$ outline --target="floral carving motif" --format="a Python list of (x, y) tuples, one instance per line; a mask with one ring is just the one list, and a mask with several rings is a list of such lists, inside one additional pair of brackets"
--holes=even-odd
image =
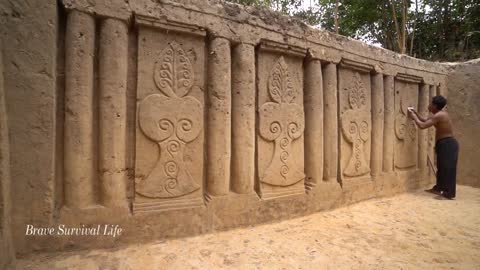
[(303, 172), (295, 162), (291, 153), (292, 142), (301, 137), (304, 131), (304, 115), (303, 108), (294, 102), (299, 93), (294, 87), (291, 80), (287, 64), (282, 56), (276, 62), (270, 72), (268, 83), (268, 90), (270, 98), (274, 102), (267, 102), (260, 107), (259, 124), (259, 132), (261, 137), (266, 140), (274, 142), (274, 151), (272, 159), (269, 165), (259, 181), (276, 186), (287, 186), (292, 185), (304, 179), (305, 176)]
[(140, 128), (147, 137), (159, 145), (160, 153), (158, 161), (152, 171), (144, 178), (136, 182), (136, 192), (144, 196), (154, 198), (165, 198), (181, 196), (192, 192), (200, 188), (199, 184), (192, 178), (184, 163), (183, 157), (186, 145), (196, 139), (203, 128), (203, 106), (197, 99), (187, 95), (191, 90), (194, 80), (194, 72), (189, 59), (180, 45), (172, 41), (161, 53), (155, 65), (153, 73), (155, 85), (162, 94), (152, 94), (146, 97), (140, 102), (138, 114)]
[(350, 107), (341, 117), (341, 122), (343, 134), (347, 142), (352, 145), (352, 153), (346, 167), (343, 171), (343, 174), (350, 177), (361, 176), (370, 172), (370, 168), (366, 158), (364, 149), (365, 143), (369, 140), (371, 132), (370, 117), (369, 113), (366, 109), (366, 91), (359, 73), (357, 71), (353, 77), (353, 81), (352, 85), (344, 89), (348, 94), (348, 99)]
[(413, 121), (408, 118), (408, 112), (407, 108), (410, 106), (414, 106), (414, 104), (408, 104), (409, 100), (414, 99), (406, 97), (405, 91), (402, 91), (399, 96), (400, 100), (399, 105), (399, 109), (396, 115), (395, 120), (395, 133), (397, 138), (400, 142), (401, 146), (400, 153), (398, 153), (395, 163), (396, 167), (403, 169), (415, 166), (415, 154), (412, 150), (417, 136), (417, 128)]

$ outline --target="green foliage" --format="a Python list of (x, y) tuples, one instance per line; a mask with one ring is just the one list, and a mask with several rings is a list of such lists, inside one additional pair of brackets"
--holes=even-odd
[[(476, 0), (406, 0), (408, 8), (406, 26), (407, 32), (406, 41), (407, 53), (419, 58), (433, 60), (454, 61), (471, 59), (480, 57), (480, 2)], [(339, 28), (339, 34), (376, 44), (391, 50), (399, 51), (397, 40), (400, 35), (396, 30), (393, 18), (391, 3), (393, 3), (396, 11), (397, 21), (401, 23), (401, 0), (339, 0), (338, 12)], [(298, 10), (302, 0), (229, 0), (246, 5), (267, 7), (280, 12), (298, 17), (308, 24), (330, 31), (334, 31), (335, 25), (336, 0), (312, 0), (312, 8), (305, 10)]]

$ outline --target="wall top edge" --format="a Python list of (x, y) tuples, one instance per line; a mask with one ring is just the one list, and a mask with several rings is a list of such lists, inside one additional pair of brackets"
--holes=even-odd
[(315, 59), (337, 63), (343, 58), (354, 59), (361, 62), (365, 61), (374, 66), (377, 72), (392, 73), (404, 72), (405, 68), (411, 71), (427, 74), (429, 76), (446, 76), (449, 66), (441, 63), (431, 62), (403, 55), (353, 39), (317, 29), (305, 24), (296, 18), (286, 16), (279, 13), (263, 8), (245, 7), (238, 4), (225, 2), (221, 0), (164, 0), (160, 1), (144, 0), (125, 1), (121, 0), (62, 0), (64, 7), (69, 10), (74, 9), (90, 13), (96, 16), (111, 17), (127, 20), (132, 17), (143, 16), (170, 22), (179, 22), (205, 29), (206, 32), (229, 39), (234, 43), (259, 44), (263, 38), (315, 51)]

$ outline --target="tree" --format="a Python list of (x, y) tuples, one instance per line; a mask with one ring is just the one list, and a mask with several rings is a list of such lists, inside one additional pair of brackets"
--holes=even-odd
[(308, 24), (330, 31), (370, 43), (377, 44), (387, 49), (425, 59), (453, 61), (470, 59), (480, 57), (480, 2), (476, 0), (336, 0), (313, 0), (314, 6), (306, 10), (298, 10), (301, 0), (229, 0), (238, 3), (268, 7), (277, 11), (296, 16)]

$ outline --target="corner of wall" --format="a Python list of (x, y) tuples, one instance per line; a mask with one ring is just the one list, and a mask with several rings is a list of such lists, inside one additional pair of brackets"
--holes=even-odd
[(478, 166), (478, 160), (480, 160), (480, 152), (477, 138), (480, 133), (480, 110), (478, 105), (480, 102), (480, 90), (478, 86), (480, 85), (480, 58), (466, 62), (453, 65), (447, 77), (448, 93), (448, 107), (455, 130), (454, 131), (460, 145), (460, 150), (457, 175), (457, 183), (476, 187), (480, 187), (480, 169)]

